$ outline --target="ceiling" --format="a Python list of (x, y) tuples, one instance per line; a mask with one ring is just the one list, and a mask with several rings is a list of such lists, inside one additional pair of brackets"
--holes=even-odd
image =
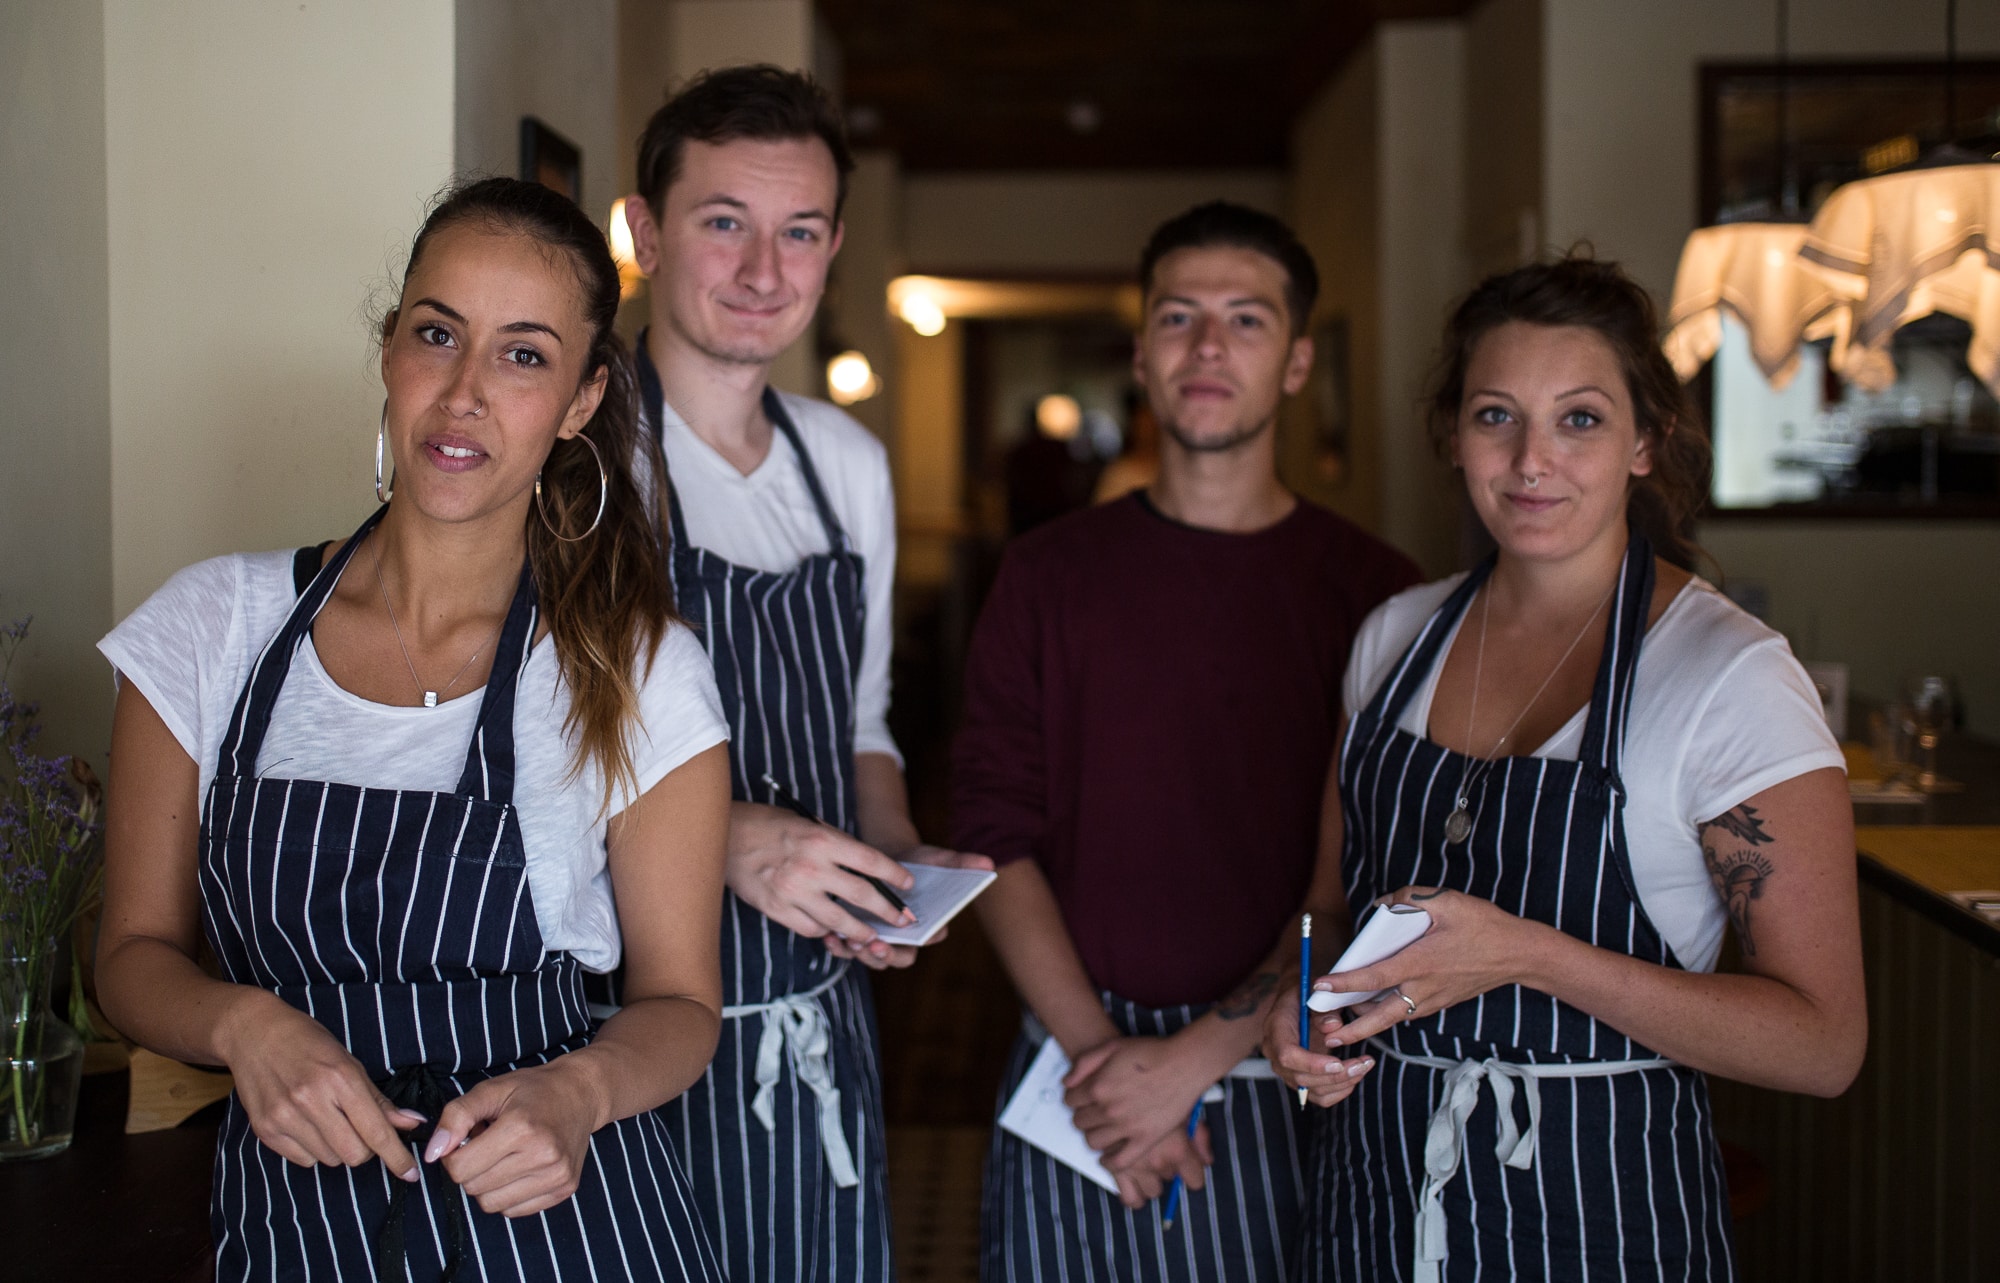
[(892, 148), (908, 170), (943, 170), (1283, 166), (1291, 124), (1315, 90), (1362, 44), (1378, 20), (1456, 17), (1477, 0), (819, 0), (818, 7), (841, 49), (844, 93), (856, 146)]

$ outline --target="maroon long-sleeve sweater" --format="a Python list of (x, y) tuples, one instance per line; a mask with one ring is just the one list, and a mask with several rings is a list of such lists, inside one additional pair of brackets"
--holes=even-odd
[(953, 845), (1006, 862), (1038, 859), (1093, 982), (1123, 997), (1151, 1006), (1214, 1001), (1244, 979), (1267, 955), (1302, 898), (1315, 859), (1322, 794), (1340, 717), (1340, 685), (1353, 635), (1371, 608), (1419, 578), (1411, 560), (1351, 523), (1306, 501), (1273, 527), (1246, 535), (1183, 526), (1160, 513), (1140, 494), (1051, 523), (1013, 542), (975, 630), (965, 675), (965, 723), (954, 746)]

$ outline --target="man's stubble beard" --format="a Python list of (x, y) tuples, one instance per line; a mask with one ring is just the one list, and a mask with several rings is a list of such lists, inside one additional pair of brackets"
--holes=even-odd
[[(708, 359), (721, 364), (760, 367), (769, 367), (801, 336), (797, 335), (770, 353), (748, 348), (728, 348), (709, 343), (693, 334), (670, 315), (668, 324), (682, 342)], [(811, 325), (811, 313), (802, 332)]]
[(1246, 427), (1240, 426), (1223, 438), (1204, 440), (1190, 436), (1180, 425), (1164, 417), (1160, 419), (1162, 431), (1186, 452), (1198, 454), (1222, 454), (1242, 448), (1254, 442), (1274, 426), (1277, 416), (1274, 412), (1261, 421)]

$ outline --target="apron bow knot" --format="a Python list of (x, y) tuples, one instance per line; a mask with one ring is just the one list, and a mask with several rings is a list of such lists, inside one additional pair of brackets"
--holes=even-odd
[(815, 1096), (822, 1147), (835, 1185), (844, 1189), (859, 1185), (858, 1171), (841, 1123), (841, 1095), (828, 1058), (831, 1042), (830, 1028), (818, 998), (846, 973), (845, 961), (828, 981), (804, 993), (789, 995), (764, 1003), (727, 1007), (722, 1014), (725, 1019), (757, 1013), (765, 1017), (755, 1056), (754, 1078), (757, 1088), (750, 1109), (768, 1131), (776, 1131), (775, 1095), (783, 1060), (788, 1060), (795, 1075)]

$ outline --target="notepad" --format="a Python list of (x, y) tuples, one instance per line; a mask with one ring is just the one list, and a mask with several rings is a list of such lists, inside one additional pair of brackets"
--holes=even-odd
[(911, 925), (888, 924), (869, 912), (849, 906), (856, 915), (877, 928), (877, 938), (888, 944), (920, 946), (928, 944), (951, 919), (994, 881), (998, 874), (987, 871), (908, 863), (902, 864), (916, 878), (912, 889), (897, 893), (918, 919)]
[[(1065, 1102), (1063, 1080), (1072, 1065), (1053, 1036), (1046, 1039), (999, 1117), (999, 1126), (1054, 1157), (1112, 1193), (1119, 1193), (1116, 1181), (1073, 1120), (1072, 1112)], [(1200, 1098), (1212, 1105), (1225, 1099), (1221, 1084), (1212, 1084)]]
[[(1328, 974), (1349, 972), (1372, 966), (1393, 956), (1426, 933), (1432, 923), (1427, 911), (1410, 905), (1385, 903), (1367, 915), (1355, 937)], [(1327, 1012), (1365, 1002), (1386, 991), (1362, 992), (1330, 992), (1314, 991), (1307, 1004), (1314, 1011)]]
[(1069, 1072), (1070, 1062), (1053, 1036), (1045, 1041), (998, 1119), (1000, 1126), (1079, 1172), (1114, 1195), (1118, 1193), (1117, 1183), (1073, 1121), (1072, 1112), (1064, 1101), (1063, 1077)]

